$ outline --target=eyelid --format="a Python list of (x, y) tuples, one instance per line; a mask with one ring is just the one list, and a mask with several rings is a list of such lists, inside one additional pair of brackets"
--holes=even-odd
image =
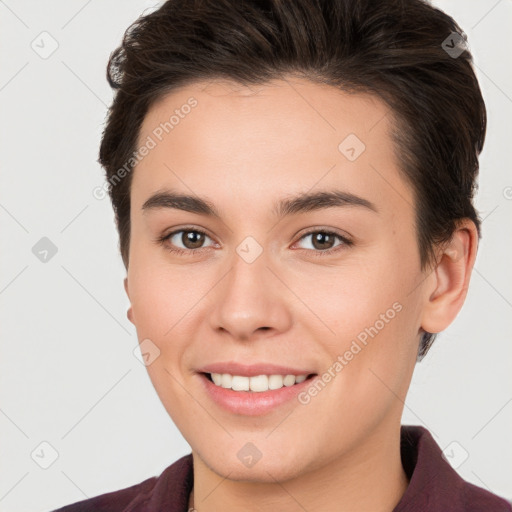
[[(213, 237), (209, 235), (207, 231), (202, 228), (199, 228), (195, 226), (183, 226), (157, 237), (155, 241), (160, 244), (164, 245), (174, 236), (179, 233), (186, 232), (194, 232), (202, 234), (214, 241)], [(175, 252), (188, 253), (193, 254), (208, 248), (209, 246), (195, 249), (183, 249), (179, 247), (175, 247), (171, 248), (167, 247), (171, 252)]]
[(328, 228), (319, 226), (310, 228), (305, 232), (301, 233), (295, 245), (306, 237), (317, 233), (321, 233), (337, 237), (341, 242), (341, 243), (331, 248), (323, 250), (305, 249), (299, 249), (315, 256), (328, 256), (353, 245), (354, 243), (351, 237), (345, 234), (341, 234), (339, 231), (332, 228)]
[(348, 233), (342, 230), (335, 228), (320, 225), (318, 226), (313, 226), (300, 231), (295, 235), (299, 240), (306, 236), (311, 234), (320, 232), (337, 236), (348, 243), (353, 243), (352, 236)]
[[(330, 255), (345, 247), (350, 247), (354, 243), (349, 235), (341, 233), (337, 230), (320, 226), (307, 228), (307, 231), (300, 234), (298, 240), (292, 245), (295, 245), (306, 237), (316, 233), (322, 233), (334, 236), (340, 239), (342, 243), (331, 248), (323, 250), (305, 249), (297, 249), (311, 253), (316, 256)], [(161, 236), (157, 237), (156, 242), (165, 246), (166, 242), (178, 233), (185, 232), (194, 232), (203, 234), (215, 242), (213, 238), (202, 228), (194, 226), (183, 226), (178, 229), (174, 229), (168, 233)], [(165, 247), (171, 252), (181, 254), (193, 255), (201, 252), (211, 246), (194, 249), (183, 249), (179, 247)]]

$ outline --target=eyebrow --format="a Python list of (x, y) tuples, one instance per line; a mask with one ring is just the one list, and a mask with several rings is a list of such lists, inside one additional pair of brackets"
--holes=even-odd
[[(313, 211), (337, 207), (346, 207), (353, 206), (362, 207), (374, 212), (378, 213), (378, 209), (373, 203), (366, 199), (345, 191), (337, 190), (327, 190), (329, 191), (307, 192), (283, 199), (274, 204), (271, 213), (278, 218)], [(198, 196), (179, 193), (169, 190), (164, 190), (155, 193), (145, 201), (142, 207), (143, 212), (165, 208), (176, 209), (220, 219), (221, 215), (213, 203), (206, 199)]]

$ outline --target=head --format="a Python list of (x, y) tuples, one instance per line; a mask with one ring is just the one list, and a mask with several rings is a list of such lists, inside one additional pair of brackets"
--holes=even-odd
[[(134, 22), (109, 60), (108, 77), (116, 92), (101, 143), (100, 162), (105, 168), (120, 239), (120, 250), (127, 272), (125, 287), (131, 302), (129, 318), (136, 325), (139, 340), (150, 339), (161, 355), (147, 368), (162, 402), (190, 444), (218, 471), (230, 471), (238, 447), (249, 435), (264, 452), (282, 455), (262, 466), (285, 477), (348, 450), (380, 424), (398, 420), (415, 362), (426, 355), (436, 334), (448, 326), (463, 305), (480, 233), (480, 221), (472, 203), (486, 127), (485, 107), (467, 48), (454, 57), (442, 42), (461, 29), (450, 17), (421, 0), (377, 2), (349, 0), (306, 2), (260, 2), (171, 0), (154, 12)], [(215, 361), (253, 361), (305, 367), (320, 376), (331, 367), (329, 383), (305, 402), (272, 436), (261, 432), (278, 424), (282, 410), (256, 419), (200, 407), (202, 385), (197, 369)], [(314, 432), (305, 450), (290, 450), (304, 430)], [(315, 424), (318, 417), (330, 417), (337, 428)], [(234, 473), (246, 479), (243, 466)]]

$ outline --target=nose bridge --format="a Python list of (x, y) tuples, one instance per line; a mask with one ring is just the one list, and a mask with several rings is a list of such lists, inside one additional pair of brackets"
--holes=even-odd
[[(235, 253), (232, 258), (231, 285), (236, 287), (237, 286), (247, 287), (256, 293), (258, 284), (264, 285), (266, 278), (266, 274), (269, 273), (268, 267), (270, 263), (268, 250), (262, 245), (252, 236), (247, 236), (235, 249)], [(247, 290), (242, 291), (247, 293)]]
[(215, 304), (215, 311), (211, 318), (215, 329), (223, 328), (237, 338), (244, 339), (250, 338), (256, 330), (261, 328), (283, 330), (291, 318), (290, 312), (286, 306), (286, 299), (273, 273), (269, 268), (272, 264), (269, 251), (264, 248), (254, 237), (248, 236), (237, 246), (230, 262), (230, 269), (226, 277), (220, 285)]

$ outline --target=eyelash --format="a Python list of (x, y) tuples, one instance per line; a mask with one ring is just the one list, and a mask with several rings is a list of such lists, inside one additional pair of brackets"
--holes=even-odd
[[(320, 233), (336, 237), (341, 240), (342, 244), (326, 250), (301, 249), (312, 253), (316, 257), (323, 257), (327, 255), (330, 255), (345, 247), (349, 247), (353, 245), (352, 241), (336, 232), (320, 229), (315, 229), (303, 234), (299, 239), (299, 241), (311, 234)], [(162, 245), (171, 252), (180, 255), (193, 256), (206, 247), (195, 249), (183, 249), (175, 247), (165, 246), (166, 242), (175, 235), (182, 232), (193, 232), (202, 234), (211, 238), (205, 231), (197, 228), (184, 228), (172, 232), (157, 239), (157, 242)]]

